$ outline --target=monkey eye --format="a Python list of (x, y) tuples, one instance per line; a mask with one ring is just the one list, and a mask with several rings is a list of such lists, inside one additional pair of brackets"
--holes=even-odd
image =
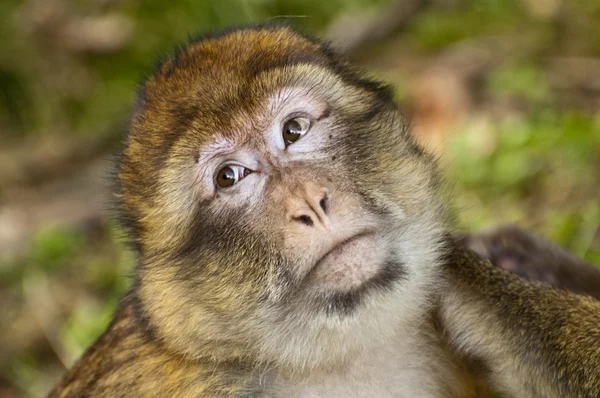
[(215, 179), (217, 186), (221, 188), (227, 188), (232, 186), (252, 172), (250, 169), (237, 165), (226, 165), (217, 172)]
[(310, 121), (306, 118), (298, 117), (289, 120), (284, 124), (282, 134), (283, 139), (286, 147), (292, 144), (302, 137), (309, 129), (311, 125)]

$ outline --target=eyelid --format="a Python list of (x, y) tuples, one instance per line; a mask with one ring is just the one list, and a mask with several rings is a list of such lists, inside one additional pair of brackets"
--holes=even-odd
[(311, 115), (305, 112), (301, 111), (297, 111), (289, 114), (283, 119), (283, 121), (284, 125), (287, 121), (289, 121), (293, 119), (297, 119), (302, 118), (311, 121), (314, 119)]

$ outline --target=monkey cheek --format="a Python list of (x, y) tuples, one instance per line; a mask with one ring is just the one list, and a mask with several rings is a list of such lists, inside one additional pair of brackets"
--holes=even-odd
[(346, 292), (357, 288), (375, 276), (384, 263), (384, 258), (378, 245), (377, 238), (373, 235), (368, 235), (352, 241), (337, 248), (323, 258), (311, 274), (310, 287), (317, 288), (321, 291), (325, 291)]

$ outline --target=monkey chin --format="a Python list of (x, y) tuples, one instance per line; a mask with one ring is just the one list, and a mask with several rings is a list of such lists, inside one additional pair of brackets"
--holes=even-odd
[(381, 244), (374, 232), (364, 232), (356, 235), (336, 245), (318, 261), (310, 273), (307, 281), (311, 289), (319, 291), (320, 300), (328, 314), (349, 314), (364, 301), (364, 297), (375, 291), (383, 291), (391, 289), (393, 285), (405, 275), (406, 271), (400, 261), (395, 259), (393, 253), (386, 253), (381, 250)]

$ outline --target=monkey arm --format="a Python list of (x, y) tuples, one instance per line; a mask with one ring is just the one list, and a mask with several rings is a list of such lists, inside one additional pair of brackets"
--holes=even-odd
[(540, 281), (556, 287), (577, 293), (590, 295), (600, 300), (600, 267), (590, 263), (576, 256), (557, 245), (514, 225), (505, 225), (488, 230), (457, 237), (458, 239), (485, 259), (489, 259), (494, 265), (508, 270), (527, 279)]
[(444, 269), (448, 284), (442, 296), (441, 314), (444, 330), (450, 342), (461, 352), (486, 365), (492, 385), (501, 391), (519, 397), (600, 397), (600, 302), (590, 298), (555, 289), (539, 283), (527, 281), (494, 266), (458, 244), (450, 243), (450, 249)]

